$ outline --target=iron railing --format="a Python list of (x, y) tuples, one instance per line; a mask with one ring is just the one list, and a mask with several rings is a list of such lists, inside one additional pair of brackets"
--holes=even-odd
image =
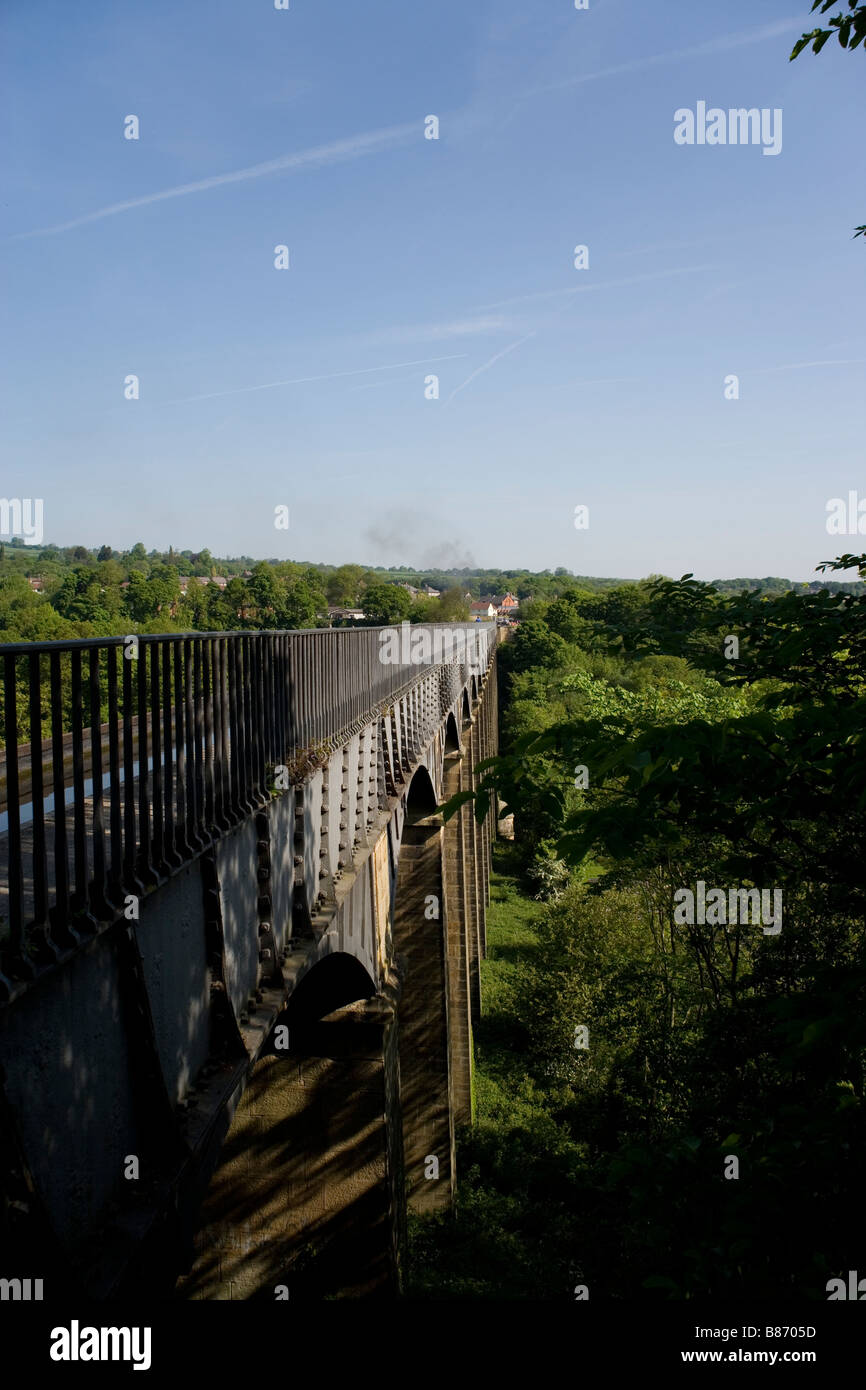
[(328, 630), (175, 634), (0, 645), (3, 749), (0, 753), (0, 998), (62, 956), (103, 922), (114, 919), (128, 898), (161, 881), (270, 799), (277, 766), (298, 767), (310, 751), (335, 745), (432, 666), (450, 667), (454, 688), (487, 667), (496, 637), (495, 624), (457, 624)]

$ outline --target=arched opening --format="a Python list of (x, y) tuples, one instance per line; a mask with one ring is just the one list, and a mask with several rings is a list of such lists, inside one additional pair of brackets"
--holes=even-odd
[(445, 751), (446, 755), (450, 753), (460, 753), (460, 744), (457, 723), (453, 713), (449, 713), (446, 724), (445, 739)]
[(393, 945), (401, 982), (398, 1031), (405, 1187), (408, 1206), (421, 1212), (449, 1206), (453, 1195), (454, 1169), (454, 1137), (450, 1100), (447, 986), (447, 956), (445, 947), (442, 860), (442, 829), (439, 818), (427, 810), (431, 785), (427, 769), (418, 769), (410, 787), (394, 892)]
[(374, 995), (375, 988), (369, 974), (356, 958), (342, 951), (327, 956), (302, 977), (288, 1000), (285, 1021), (292, 1027), (306, 1027), (324, 1018), (336, 1009)]
[(465, 729), (471, 722), (471, 710), (468, 692), (464, 686), (462, 701), (462, 723)]
[(414, 822), (432, 815), (436, 810), (438, 803), (433, 783), (427, 768), (423, 765), (416, 770), (409, 787), (406, 799), (406, 813), (408, 821)]
[(337, 952), (318, 962), (300, 979), (253, 1070), (226, 1137), (199, 1216), (193, 1268), (177, 1285), (180, 1298), (308, 1301), (397, 1292), (397, 1215), (403, 1199), (391, 1130), (400, 1125), (395, 1060), (386, 1063), (387, 1035), (394, 1019), (377, 996), (369, 974), (353, 956)]

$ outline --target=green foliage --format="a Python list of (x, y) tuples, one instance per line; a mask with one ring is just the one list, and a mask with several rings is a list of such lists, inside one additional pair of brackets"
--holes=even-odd
[[(526, 650), (552, 662), (511, 667), (504, 716), (505, 752), (481, 765), (479, 789), (469, 794), (479, 819), (502, 797), (515, 814), (516, 841), (510, 852), (509, 909), (528, 901), (522, 883), (564, 859), (573, 871), (531, 921), (531, 941), (504, 946), (499, 913), (490, 913), (491, 960), (482, 967), (483, 1016), (478, 1041), (478, 1130), (462, 1141), (463, 1177), (456, 1217), (423, 1234), (439, 1297), (464, 1296), (567, 1297), (577, 1260), (595, 1299), (826, 1299), (826, 1280), (849, 1269), (866, 1236), (858, 1162), (866, 1138), (866, 889), (862, 869), (866, 851), (866, 647), (862, 588), (731, 594), (686, 577), (655, 580), (614, 608), (610, 593), (572, 606), (591, 627), (589, 649), (547, 647), (536, 629)], [(699, 880), (711, 885), (781, 888), (784, 901), (782, 931), (769, 936), (752, 922), (680, 924), (673, 914), (674, 892)], [(821, 568), (866, 571), (866, 556), (847, 555)], [(554, 601), (547, 610), (557, 624), (569, 621), (571, 604)], [(740, 660), (725, 661), (723, 638), (740, 636)], [(589, 786), (574, 787), (575, 764), (588, 767)], [(725, 1177), (732, 1156), (740, 1162), (739, 1179)]]
[(327, 602), (335, 606), (354, 607), (359, 603), (364, 572), (360, 565), (346, 564), (340, 566), (329, 575), (326, 584)]
[(375, 624), (387, 624), (396, 623), (408, 618), (412, 603), (411, 597), (406, 589), (396, 585), (376, 584), (367, 589), (364, 595), (364, 611), (368, 619)]
[(539, 901), (548, 901), (558, 898), (564, 891), (569, 881), (569, 872), (567, 864), (558, 856), (552, 843), (548, 841), (541, 841), (527, 869), (527, 876), (535, 891), (533, 896)]
[(794, 60), (811, 42), (813, 52), (818, 54), (835, 31), (841, 47), (853, 49), (861, 43), (866, 35), (866, 5), (859, 4), (857, 0), (813, 0), (812, 13), (820, 9), (820, 14), (825, 14), (837, 4), (847, 4), (849, 13), (833, 15), (828, 22), (830, 27), (823, 29), (819, 27), (802, 35), (795, 44), (789, 59)]
[(525, 671), (537, 666), (558, 666), (565, 663), (568, 653), (567, 643), (556, 633), (550, 630), (544, 622), (537, 620), (522, 621), (512, 640), (502, 652), (503, 663), (507, 670), (517, 672)]
[[(469, 619), (467, 593), (516, 591), (521, 600), (521, 620), (545, 623), (542, 637), (551, 655), (558, 637), (565, 642), (569, 667), (585, 653), (597, 658), (626, 651), (635, 658), (666, 649), (636, 622), (627, 623), (628, 605), (646, 608), (649, 585), (575, 576), (562, 569), (535, 574), (525, 571), (446, 571), (372, 570), (350, 563), (337, 567), (273, 559), (217, 558), (207, 549), (147, 553), (142, 542), (120, 553), (109, 546), (32, 547), (15, 538), (0, 547), (0, 585), (13, 580), (17, 599), (8, 588), (4, 631), (8, 640), (38, 640), (48, 637), (114, 635), (130, 632), (217, 631), (311, 627), (327, 624), (327, 604), (365, 607), (377, 622), (460, 622)], [(746, 587), (765, 593), (785, 592), (785, 581), (717, 581), (720, 592), (738, 592)], [(860, 592), (864, 586), (831, 578), (808, 587), (815, 593)], [(399, 585), (404, 581), (418, 588), (426, 584), (441, 591), (440, 596), (412, 599)], [(26, 582), (30, 576), (41, 581), (38, 593)], [(185, 594), (180, 593), (181, 577), (188, 581)], [(505, 665), (511, 660), (510, 647), (503, 653)], [(534, 669), (530, 652), (526, 669)]]
[[(813, 0), (812, 13), (819, 9), (824, 15), (837, 4), (847, 4), (848, 13), (835, 14), (829, 19), (827, 28), (818, 27), (802, 35), (795, 44), (789, 58), (792, 62), (811, 42), (813, 52), (818, 54), (835, 31), (841, 47), (852, 50), (862, 43), (866, 33), (866, 6), (855, 0)], [(852, 240), (861, 235), (866, 236), (866, 223), (856, 227)]]

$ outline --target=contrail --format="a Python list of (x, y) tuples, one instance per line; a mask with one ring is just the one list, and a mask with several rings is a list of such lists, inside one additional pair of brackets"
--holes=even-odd
[(532, 330), (531, 332), (508, 346), (495, 355), (488, 361), (472, 372), (468, 378), (457, 387), (452, 392), (445, 402), (446, 406), (453, 400), (455, 396), (481, 374), (486, 371), (499, 360), (535, 335), (537, 330)]
[[(12, 234), (7, 241), (61, 233), (142, 206), (276, 173), (311, 169), (361, 157), (418, 136), (418, 122), (410, 122), (359, 135), (229, 172), (116, 203), (59, 224)], [(776, 21), (756, 29), (718, 37), (693, 46), (635, 60), (528, 90), (521, 94), (520, 101), (539, 94), (631, 72), (660, 64), (717, 52), (770, 39), (802, 27), (801, 19)]]
[[(494, 305), (478, 306), (478, 308), (493, 308), (524, 301), (557, 296), (563, 298), (564, 302), (553, 316), (559, 316), (567, 306), (573, 296), (591, 290), (616, 287), (665, 278), (677, 275), (712, 269), (712, 266), (680, 267), (665, 271), (651, 272), (618, 280), (578, 286), (569, 289), (537, 292), (501, 301)], [(454, 390), (445, 402), (447, 406), (460, 391), (504, 356), (536, 334), (537, 330), (533, 331), (511, 344), (473, 372), (469, 377)]]
[(566, 298), (580, 294), (608, 288), (616, 288), (673, 277), (681, 275), (712, 270), (717, 267), (712, 263), (683, 267), (676, 267), (664, 270), (653, 271), (609, 281), (593, 282), (569, 288), (534, 292), (478, 306), (472, 312), (476, 312), (509, 306), (519, 303), (539, 299), (561, 297)]
[(418, 365), (467, 357), (467, 353), (462, 353), (393, 364), (384, 364), (376, 367), (283, 380), (217, 392), (200, 394), (182, 398), (174, 398), (161, 404), (187, 403), (201, 400), (219, 398), (236, 394), (246, 393), (279, 387), (336, 379)]
[(640, 70), (661, 64), (703, 56), (765, 41), (803, 28), (802, 19), (791, 19), (772, 22), (759, 28), (717, 37), (692, 46), (637, 59), (528, 90), (523, 96), (534, 95)]
[(280, 157), (251, 166), (113, 204), (60, 224), (15, 234), (9, 240), (60, 233), (143, 206), (277, 173), (314, 169), (364, 156), (401, 143), (413, 136), (419, 138), (419, 123), (411, 122), (386, 128)]
[(841, 365), (860, 364), (866, 362), (866, 358), (857, 358), (853, 359), (830, 359), (784, 364), (772, 367), (752, 369), (754, 374), (758, 374), (831, 365)]

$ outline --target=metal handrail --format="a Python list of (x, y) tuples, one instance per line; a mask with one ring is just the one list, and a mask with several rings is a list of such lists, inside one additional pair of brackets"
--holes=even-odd
[(488, 666), (498, 635), (494, 624), (456, 623), (367, 628), (153, 634), (0, 645), (5, 741), (0, 756), (0, 888), (5, 868), (5, 923), (0, 922), (0, 997), (13, 979), (26, 980), (118, 912), (126, 899), (167, 876), (271, 799), (275, 767), (306, 762), (302, 755), (342, 737), (418, 677), (439, 665), (452, 667), (453, 677), (442, 689), (455, 690)]

